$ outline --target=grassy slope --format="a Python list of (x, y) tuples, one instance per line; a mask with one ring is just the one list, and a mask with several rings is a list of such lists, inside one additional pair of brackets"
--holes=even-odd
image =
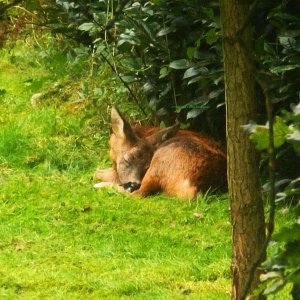
[[(54, 78), (52, 73), (41, 64), (36, 64), (22, 49), (12, 57), (5, 52), (0, 53), (0, 244), (0, 299), (187, 299), (230, 299), (230, 240), (229, 205), (227, 197), (200, 197), (193, 203), (185, 203), (162, 196), (156, 196), (143, 200), (134, 199), (111, 190), (92, 191), (90, 177), (97, 164), (106, 164), (107, 150), (102, 152), (101, 160), (97, 159), (99, 154), (98, 142), (104, 147), (107, 136), (92, 135), (89, 122), (84, 117), (88, 112), (84, 109), (79, 111), (72, 109), (69, 102), (63, 103), (50, 95), (46, 103), (33, 106), (29, 102), (32, 94), (50, 89), (62, 76)], [(285, 216), (280, 214), (280, 223)], [(288, 295), (282, 295), (283, 299), (288, 299)]]

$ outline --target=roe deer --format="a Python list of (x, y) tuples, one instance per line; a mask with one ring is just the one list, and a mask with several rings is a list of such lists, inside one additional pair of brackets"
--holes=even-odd
[(205, 192), (211, 187), (224, 187), (226, 184), (226, 156), (217, 143), (204, 136), (191, 131), (179, 130), (179, 124), (163, 129), (152, 127), (142, 127), (138, 126), (132, 127), (121, 114), (116, 107), (112, 107), (111, 114), (112, 130), (112, 134), (110, 138), (110, 157), (112, 161), (112, 168), (96, 171), (95, 178), (102, 179), (101, 183), (95, 184), (94, 188), (99, 188), (107, 186), (120, 185), (124, 188), (134, 192), (132, 194), (144, 197), (157, 191), (161, 191), (171, 196), (176, 196), (181, 199), (191, 199), (195, 197), (199, 191)]

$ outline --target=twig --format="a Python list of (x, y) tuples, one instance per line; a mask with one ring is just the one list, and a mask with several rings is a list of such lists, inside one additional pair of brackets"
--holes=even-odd
[(112, 11), (113, 13), (112, 18), (107, 21), (104, 27), (103, 31), (107, 31), (114, 27), (118, 17), (122, 14), (124, 9), (127, 4), (131, 2), (131, 0), (120, 0), (114, 12), (113, 7), (113, 1), (112, 4)]
[(251, 21), (255, 12), (257, 5), (259, 2), (258, 0), (254, 0), (251, 6), (250, 7), (248, 15), (246, 18), (245, 22), (243, 24), (236, 32), (236, 33), (231, 36), (224, 37), (223, 39), (229, 40), (227, 41), (232, 44), (233, 44), (241, 40), (241, 37), (244, 32), (244, 31)]
[(107, 58), (106, 56), (101, 53), (100, 54), (100, 55), (110, 67), (120, 80), (123, 84), (128, 90), (130, 94), (138, 106), (139, 108), (146, 117), (147, 117), (147, 114), (143, 108), (140, 104), (138, 99), (130, 87), (123, 79), (111, 63)]
[(248, 26), (252, 19), (256, 9), (257, 5), (259, 2), (258, 0), (254, 0), (251, 6), (250, 7), (248, 15), (244, 23), (240, 29), (236, 32), (235, 37), (237, 39), (239, 39), (243, 33), (246, 27)]
[[(107, 37), (107, 33), (111, 28), (115, 27), (115, 22), (118, 16), (122, 13), (123, 13), (123, 10), (125, 7), (130, 1), (130, 0), (124, 1), (120, 1), (120, 2), (116, 10), (114, 12), (113, 3), (112, 1), (112, 19), (108, 20), (104, 28), (104, 34), (105, 38), (104, 39), (107, 46), (108, 47)], [(111, 63), (106, 56), (101, 53), (99, 54), (110, 67), (120, 80), (127, 89), (134, 100), (143, 114), (147, 117), (147, 114), (143, 108), (140, 104), (138, 99), (130, 87), (123, 79), (120, 75), (117, 69), (115, 62)], [(108, 6), (106, 14), (106, 15), (108, 19), (109, 10), (109, 6)], [(153, 125), (152, 121), (150, 121), (152, 125)]]
[[(174, 83), (174, 75), (172, 71), (170, 78), (171, 80), (171, 85), (175, 107), (177, 107), (178, 103), (177, 105), (177, 100), (175, 88)], [(168, 36), (169, 35), (165, 34), (165, 38), (167, 51), (168, 55), (169, 62), (171, 62), (171, 56), (169, 44), (168, 40)], [(163, 22), (164, 30), (166, 30), (164, 15), (163, 17)]]

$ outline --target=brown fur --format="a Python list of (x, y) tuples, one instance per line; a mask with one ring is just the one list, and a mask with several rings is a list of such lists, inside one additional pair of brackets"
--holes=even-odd
[(132, 194), (144, 197), (157, 191), (161, 191), (171, 196), (176, 196), (182, 199), (193, 199), (199, 191), (206, 192), (209, 188), (224, 187), (226, 184), (226, 156), (217, 143), (204, 136), (194, 132), (179, 130), (177, 125), (165, 129), (161, 129), (156, 127), (131, 127), (128, 122), (124, 119), (117, 109), (112, 108), (112, 125), (113, 133), (110, 139), (110, 155), (113, 163), (113, 167), (109, 169), (97, 171), (95, 177), (109, 183), (101, 183), (99, 187), (115, 184), (123, 184), (129, 182), (134, 182), (141, 183), (141, 187)]

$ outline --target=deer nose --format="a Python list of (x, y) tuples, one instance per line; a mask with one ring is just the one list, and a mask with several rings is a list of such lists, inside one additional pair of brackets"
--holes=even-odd
[(140, 183), (134, 182), (128, 182), (126, 183), (121, 185), (123, 188), (131, 193), (136, 190), (140, 187)]

